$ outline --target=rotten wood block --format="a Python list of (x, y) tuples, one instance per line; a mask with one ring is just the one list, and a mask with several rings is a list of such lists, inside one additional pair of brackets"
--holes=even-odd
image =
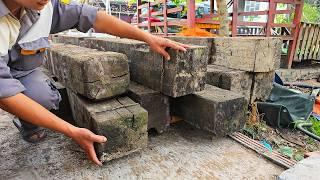
[(246, 101), (247, 99), (248, 103), (251, 97), (251, 91), (253, 75), (250, 73), (244, 71), (238, 70), (216, 65), (208, 65), (207, 70), (207, 78), (206, 83), (224, 89), (239, 93), (246, 97)]
[(250, 102), (260, 101), (266, 101), (268, 98), (270, 94), (273, 87), (273, 83), (275, 76), (275, 71), (270, 71), (272, 72), (258, 73), (253, 73), (254, 75), (252, 91), (251, 96)]
[(108, 138), (107, 144), (95, 144), (95, 148), (98, 158), (103, 162), (104, 162), (119, 158), (140, 150), (147, 146), (148, 138), (147, 128), (148, 118), (148, 112), (128, 97), (121, 97), (97, 102), (93, 102), (76, 94), (68, 89), (68, 94), (71, 105), (74, 118), (77, 126), (89, 129), (98, 135), (102, 135)]
[(244, 125), (246, 120), (246, 115), (247, 103), (244, 97), (234, 92), (218, 88), (210, 85), (206, 85), (206, 90), (182, 97), (176, 98), (172, 98), (170, 104), (171, 102), (172, 107), (171, 111), (172, 115), (179, 116), (183, 118), (187, 122), (197, 128), (211, 132), (218, 136), (224, 136), (241, 129)]
[(270, 95), (274, 78), (274, 71), (257, 73), (258, 72), (248, 72), (240, 70), (233, 69), (221, 66), (215, 65), (208, 65), (207, 70), (207, 78), (206, 82), (211, 85), (238, 93), (245, 96), (246, 100), (250, 103), (257, 101), (263, 101), (267, 100), (268, 96)]
[(152, 128), (156, 129), (157, 132), (160, 133), (164, 132), (169, 125), (170, 121), (170, 115), (169, 98), (159, 92), (146, 87), (131, 81), (129, 86), (128, 95), (131, 99), (138, 103), (145, 109), (148, 111), (148, 129), (152, 129)]
[(208, 48), (208, 52), (207, 56), (208, 60), (208, 63), (211, 64), (211, 61), (213, 49), (213, 38), (215, 37), (195, 37), (177, 36), (168, 36), (170, 37), (165, 37), (171, 40), (185, 44), (192, 45), (204, 46)]
[(53, 44), (49, 52), (51, 64), (53, 65), (54, 76), (55, 74), (61, 83), (68, 88), (92, 100), (98, 100), (113, 97), (125, 93), (129, 86), (130, 79), (128, 62), (127, 57), (123, 54), (112, 52), (104, 52), (77, 46), (60, 44)]
[(83, 44), (87, 47), (105, 51), (112, 51), (126, 54), (129, 60), (131, 76), (131, 80), (135, 81), (156, 91), (159, 91), (168, 96), (177, 97), (193, 93), (204, 89), (206, 69), (208, 58), (207, 56), (208, 52), (208, 48), (199, 46), (190, 47), (187, 52), (180, 52), (173, 50), (168, 51), (171, 57), (170, 61), (164, 60), (162, 56), (150, 50), (146, 43), (125, 39), (117, 39), (111, 38), (107, 39), (97, 38), (86, 38)]
[(213, 44), (212, 63), (218, 65), (240, 70), (251, 72), (267, 72), (274, 71), (279, 66), (281, 55), (281, 48), (282, 42), (280, 38), (260, 37), (218, 37), (213, 39)]
[(84, 35), (68, 35), (58, 34), (54, 34), (50, 36), (53, 43), (59, 43), (70, 44), (74, 45), (81, 46), (85, 38), (91, 38), (93, 37), (89, 37)]

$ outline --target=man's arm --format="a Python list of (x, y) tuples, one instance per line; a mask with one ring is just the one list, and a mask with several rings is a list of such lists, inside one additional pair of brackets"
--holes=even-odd
[(94, 24), (94, 29), (98, 32), (106, 33), (125, 38), (133, 39), (143, 41), (149, 44), (152, 50), (159, 53), (169, 60), (170, 58), (169, 54), (164, 50), (168, 47), (178, 50), (185, 51), (187, 50), (185, 48), (189, 47), (189, 46), (156, 36), (139, 29), (125, 22), (118, 19), (113, 16), (107, 14), (103, 11), (99, 11), (97, 14), (96, 20)]
[(25, 120), (26, 121), (36, 125), (60, 132), (71, 138), (79, 144), (86, 152), (89, 159), (98, 165), (102, 165), (98, 159), (95, 152), (93, 144), (95, 142), (100, 143), (104, 143), (107, 141), (106, 137), (97, 135), (86, 129), (82, 128), (78, 128), (64, 121), (53, 114), (42, 106), (20, 92), (19, 94), (9, 97), (0, 99), (0, 107), (5, 110)]
[(57, 33), (69, 29), (75, 28), (82, 32), (87, 32), (90, 28), (94, 27), (95, 30), (102, 33), (106, 33), (110, 34), (124, 38), (134, 39), (146, 42), (150, 45), (151, 49), (163, 55), (166, 59), (170, 59), (169, 54), (164, 50), (168, 47), (178, 50), (186, 51), (187, 45), (171, 41), (171, 40), (155, 36), (141, 30), (131, 25), (112, 16), (107, 14), (103, 11), (97, 11), (97, 9), (93, 7), (83, 4), (72, 3), (68, 4), (64, 4), (57, 0), (52, 0), (54, 10), (51, 31), (51, 33)]
[(89, 159), (99, 165), (102, 165), (97, 158), (94, 150), (93, 143), (96, 142), (101, 143), (106, 142), (106, 138), (102, 136), (98, 136), (94, 134), (90, 131), (86, 129), (77, 128), (70, 124), (62, 120), (53, 114), (36, 102), (21, 93), (26, 89), (18, 80), (13, 78), (10, 72), (10, 69), (7, 65), (9, 58), (8, 52), (10, 48), (9, 40), (10, 34), (9, 28), (4, 21), (0, 21), (0, 25), (1, 29), (0, 34), (0, 99), (0, 108), (17, 116), (33, 124), (51, 129), (62, 133), (70, 137), (74, 140), (85, 150), (87, 154)]

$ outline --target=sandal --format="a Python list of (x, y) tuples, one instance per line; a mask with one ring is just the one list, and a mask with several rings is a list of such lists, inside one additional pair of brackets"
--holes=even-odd
[(40, 142), (45, 139), (46, 136), (45, 129), (38, 127), (30, 129), (24, 128), (22, 126), (19, 120), (18, 119), (14, 119), (13, 122), (14, 124), (18, 129), (19, 130), (22, 137), (25, 141), (32, 143), (36, 143)]

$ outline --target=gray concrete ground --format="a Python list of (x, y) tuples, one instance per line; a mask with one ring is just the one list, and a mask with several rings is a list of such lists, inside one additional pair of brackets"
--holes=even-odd
[(61, 134), (50, 132), (45, 142), (35, 145), (24, 142), (20, 137), (17, 130), (12, 123), (12, 116), (0, 111), (0, 179), (6, 179), (10, 178), (21, 179), (275, 179), (284, 169), (273, 164), (228, 138), (213, 138), (210, 134), (196, 130), (189, 126), (183, 123), (176, 124), (163, 134), (149, 137), (149, 146), (141, 152), (133, 154), (127, 157), (109, 162), (102, 167), (97, 167), (88, 162), (84, 154), (75, 143)]

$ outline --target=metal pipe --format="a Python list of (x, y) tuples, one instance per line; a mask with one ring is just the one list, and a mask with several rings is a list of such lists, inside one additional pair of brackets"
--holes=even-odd
[(310, 137), (316, 140), (320, 141), (320, 137), (312, 133), (304, 128), (305, 127), (312, 127), (313, 124), (310, 122), (299, 122), (296, 127), (297, 127), (297, 129), (301, 131)]

